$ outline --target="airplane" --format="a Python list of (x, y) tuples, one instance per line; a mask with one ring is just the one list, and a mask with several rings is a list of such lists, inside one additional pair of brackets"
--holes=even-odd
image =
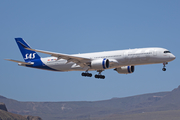
[[(163, 63), (163, 67), (162, 70), (166, 72), (166, 64), (168, 64), (168, 62), (172, 61), (176, 58), (169, 50), (162, 48), (157, 47), (132, 49), (122, 50), (111, 51), (97, 52), (92, 53), (76, 54), (71, 55), (59, 53), (40, 50), (36, 49), (32, 49), (22, 38), (15, 38), (15, 40), (20, 50), (25, 62), (9, 59), (4, 59), (6, 60), (18, 63), (18, 65), (27, 67), (40, 69), (54, 71), (58, 71), (62, 72), (69, 71), (85, 71), (80, 75), (87, 77), (92, 77), (92, 74), (88, 72), (91, 71), (96, 71), (99, 73), (95, 75), (95, 78), (102, 79), (106, 78), (105, 77), (105, 76), (101, 74), (104, 70), (109, 69), (113, 69), (119, 73), (120, 74), (129, 74), (134, 72), (135, 70), (135, 66), (138, 65), (155, 64), (159, 63)], [(51, 57), (41, 58), (37, 53), (37, 52), (46, 54), (51, 55)]]

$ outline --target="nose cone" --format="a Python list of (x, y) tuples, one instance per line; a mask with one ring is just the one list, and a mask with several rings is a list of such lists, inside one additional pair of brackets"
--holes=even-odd
[(172, 53), (170, 56), (171, 61), (172, 60), (176, 59), (176, 58)]

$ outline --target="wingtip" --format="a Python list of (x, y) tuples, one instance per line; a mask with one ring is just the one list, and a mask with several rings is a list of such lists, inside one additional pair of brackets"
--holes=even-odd
[(12, 59), (3, 59), (9, 61)]

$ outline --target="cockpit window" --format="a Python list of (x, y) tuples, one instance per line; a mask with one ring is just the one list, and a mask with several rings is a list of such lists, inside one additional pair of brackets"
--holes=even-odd
[(164, 53), (172, 53), (169, 51), (164, 51)]

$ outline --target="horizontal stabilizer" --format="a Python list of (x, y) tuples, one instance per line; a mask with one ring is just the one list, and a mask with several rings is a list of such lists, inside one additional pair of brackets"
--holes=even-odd
[(9, 59), (5, 59), (5, 60), (14, 62), (19, 63), (23, 65), (33, 65), (33, 63), (28, 63), (20, 61)]

